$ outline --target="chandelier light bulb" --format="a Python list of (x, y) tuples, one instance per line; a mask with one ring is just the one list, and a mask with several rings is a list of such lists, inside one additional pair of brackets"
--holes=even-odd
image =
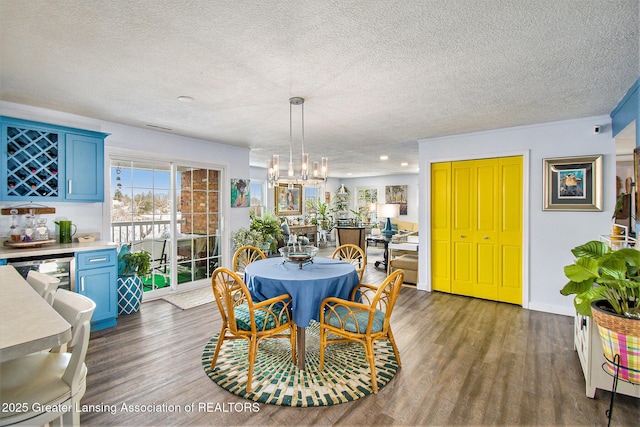
[(275, 154), (277, 155), (273, 155), (272, 161), (273, 167), (273, 178), (274, 180), (278, 180), (279, 178), (279, 155)]

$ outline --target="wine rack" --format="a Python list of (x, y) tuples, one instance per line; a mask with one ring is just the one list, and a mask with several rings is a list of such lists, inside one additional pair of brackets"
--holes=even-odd
[(44, 130), (32, 129), (15, 126), (7, 126), (7, 192), (7, 196), (56, 198), (59, 196), (59, 181), (58, 177), (59, 163), (59, 147), (60, 133)]

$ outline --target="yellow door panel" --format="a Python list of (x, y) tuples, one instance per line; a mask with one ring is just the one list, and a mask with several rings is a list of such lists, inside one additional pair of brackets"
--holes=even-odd
[(432, 190), (431, 199), (432, 212), (431, 215), (431, 228), (435, 230), (446, 232), (448, 237), (450, 230), (450, 224), (451, 212), (450, 208), (451, 194), (451, 186), (450, 181), (451, 167), (450, 163), (440, 164), (432, 164), (431, 185)]
[(500, 244), (500, 285), (498, 297), (499, 301), (517, 304), (522, 304), (522, 228), (523, 206), (523, 158), (519, 156), (499, 159), (500, 167), (500, 182), (501, 194), (500, 203), (502, 211), (499, 236)]
[(499, 290), (498, 300), (504, 302), (522, 305), (522, 267), (522, 252), (520, 246), (514, 246), (502, 245), (502, 277), (501, 286)]
[(474, 185), (475, 193), (475, 207), (471, 215), (475, 215), (475, 228), (473, 236), (476, 250), (476, 275), (473, 296), (486, 299), (495, 299), (498, 294), (498, 245), (499, 207), (497, 203), (499, 199), (498, 182), (498, 159), (484, 159), (475, 161), (475, 181)]
[(474, 161), (461, 161), (452, 163), (451, 169), (452, 185), (452, 209), (451, 232), (452, 252), (451, 259), (453, 270), (451, 289), (453, 293), (472, 296), (474, 278), (475, 262), (473, 254), (473, 219), (471, 214), (473, 203), (473, 177)]
[(493, 300), (496, 300), (498, 293), (498, 286), (497, 281), (498, 273), (496, 269), (498, 256), (496, 252), (497, 248), (497, 245), (489, 244), (481, 244), (476, 246), (477, 256), (477, 279), (474, 288), (474, 297)]
[(445, 292), (451, 292), (451, 162), (432, 164), (431, 175), (431, 263), (432, 289)]
[(498, 197), (498, 191), (497, 184), (498, 180), (497, 159), (489, 159), (487, 160), (481, 160), (476, 162), (476, 181), (475, 185), (476, 191), (476, 213), (477, 217), (476, 222), (476, 230), (481, 232), (496, 233), (498, 229), (498, 211), (497, 207)]
[(470, 232), (472, 228), (472, 219), (470, 215), (472, 200), (472, 172), (473, 162), (453, 162), (452, 168), (452, 232)]
[(431, 249), (432, 253), (432, 289), (438, 291), (451, 293), (451, 277), (450, 248), (450, 240), (448, 239), (443, 241), (432, 241)]
[(453, 242), (452, 260), (453, 264), (453, 273), (451, 291), (456, 294), (472, 296), (473, 290), (472, 274), (474, 269), (473, 264), (474, 264), (472, 256), (472, 246), (471, 242)]

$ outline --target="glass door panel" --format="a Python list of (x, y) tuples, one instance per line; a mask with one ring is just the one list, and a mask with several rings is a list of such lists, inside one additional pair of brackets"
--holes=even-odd
[(177, 244), (178, 270), (177, 284), (210, 278), (215, 268), (221, 264), (220, 254), (218, 249), (220, 205), (219, 203), (220, 171), (211, 169), (196, 168), (187, 166), (178, 166), (176, 180), (176, 197), (178, 202), (177, 223), (179, 236)]

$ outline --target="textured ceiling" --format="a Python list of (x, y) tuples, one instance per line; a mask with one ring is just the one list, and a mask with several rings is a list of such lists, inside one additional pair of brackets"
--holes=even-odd
[[(330, 176), (339, 177), (416, 172), (419, 139), (610, 113), (640, 74), (638, 0), (545, 0), (519, 1), (441, 0), (331, 1), (309, 0), (252, 1), (174, 0), (93, 0), (0, 0), (0, 99), (141, 127), (157, 126), (177, 134), (251, 148), (251, 165), (264, 166), (273, 152), (286, 159), (289, 152), (289, 97), (305, 97), (305, 144), (312, 160), (326, 154), (330, 159)], [(298, 127), (300, 109), (294, 106), (294, 132)], [(191, 104), (177, 101), (181, 94), (195, 98)], [(295, 143), (294, 159), (299, 159), (299, 143)], [(390, 157), (386, 162), (378, 159), (383, 153)]]

